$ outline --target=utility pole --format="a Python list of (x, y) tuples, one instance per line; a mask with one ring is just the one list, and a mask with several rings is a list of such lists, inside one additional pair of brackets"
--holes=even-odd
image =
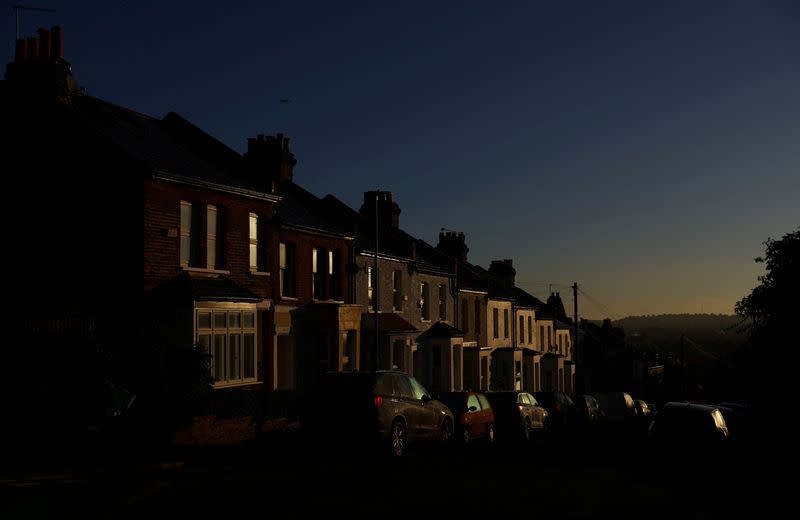
[(685, 358), (685, 338), (682, 333), (680, 340), (680, 347), (681, 369), (681, 388), (682, 396), (685, 400), (687, 396), (686, 387), (687, 389), (686, 381)]
[(379, 300), (378, 271), (378, 246), (379, 224), (379, 201), (380, 191), (376, 189), (375, 200), (375, 240), (374, 263), (373, 271), (374, 273), (374, 286), (373, 290), (374, 294), (374, 309), (376, 356), (376, 368), (380, 369), (381, 366), (380, 361), (379, 334), (378, 313)]
[(574, 339), (572, 347), (573, 351), (574, 360), (577, 360), (577, 352), (578, 332), (579, 328), (578, 319), (578, 286), (575, 281), (572, 286), (573, 291), (574, 311)]

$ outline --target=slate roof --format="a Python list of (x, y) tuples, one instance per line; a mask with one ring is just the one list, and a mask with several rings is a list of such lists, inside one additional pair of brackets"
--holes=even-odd
[(163, 119), (157, 119), (85, 94), (72, 94), (72, 109), (79, 118), (96, 132), (103, 136), (141, 166), (146, 172), (179, 181), (196, 181), (209, 188), (231, 188), (244, 195), (275, 199), (266, 189), (266, 184), (257, 183), (237, 174), (245, 168), (244, 157), (174, 113), (170, 113)]
[(280, 219), (282, 225), (287, 225), (295, 228), (312, 232), (318, 232), (343, 237), (354, 237), (354, 231), (339, 219), (331, 218), (325, 203), (318, 197), (292, 182), (282, 182), (277, 187), (276, 193), (282, 198), (276, 207), (276, 212)]

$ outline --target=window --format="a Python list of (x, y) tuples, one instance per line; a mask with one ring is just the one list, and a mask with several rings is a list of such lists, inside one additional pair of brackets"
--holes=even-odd
[(475, 328), (476, 338), (481, 332), (481, 307), (480, 300), (476, 299), (475, 304), (475, 309), (474, 313), (475, 315)]
[(468, 318), (469, 314), (468, 301), (465, 297), (462, 301), (462, 318), (460, 326), (461, 330), (465, 333), (469, 332), (468, 331)]
[(226, 265), (225, 250), (225, 231), (224, 214), (217, 206), (211, 205), (207, 205), (207, 268), (220, 270), (225, 269)]
[(544, 351), (545, 344), (544, 337), (544, 325), (540, 326), (540, 343), (539, 350)]
[(257, 353), (255, 347), (256, 328), (255, 311), (243, 310), (222, 310), (201, 308), (196, 310), (196, 342), (205, 354), (210, 357), (210, 371), (215, 385), (221, 385), (255, 380), (256, 372)]
[(429, 284), (426, 282), (421, 282), (420, 288), (422, 303), (422, 320), (430, 320), (430, 294)]
[(478, 394), (478, 399), (480, 403), (483, 410), (490, 410), (491, 408), (490, 404), (484, 394)]
[(293, 297), (296, 295), (295, 288), (295, 249), (293, 244), (285, 243), (280, 243), (279, 262), (280, 260), (280, 286), (281, 296)]
[(499, 312), (497, 308), (495, 308), (491, 311), (493, 311), (493, 338), (495, 339), (499, 338)]
[(509, 314), (507, 309), (504, 309), (504, 338), (508, 338), (509, 336)]
[(528, 315), (528, 343), (532, 345), (533, 343), (533, 334), (532, 317)]
[(325, 270), (323, 265), (321, 265), (324, 261), (324, 252), (322, 252), (316, 248), (312, 248), (312, 270), (313, 274), (312, 279), (313, 298), (318, 300), (323, 298), (323, 274)]
[(548, 324), (547, 329), (547, 343), (548, 347), (551, 347), (553, 343), (552, 340), (552, 326)]
[(329, 288), (329, 298), (336, 300), (341, 300), (340, 265), (340, 254), (339, 250), (328, 251), (328, 266)]
[(180, 262), (182, 266), (197, 267), (201, 266), (200, 262), (201, 218), (201, 210), (197, 204), (185, 201), (180, 201)]
[(402, 270), (393, 270), (393, 309), (396, 311), (402, 311), (403, 305), (402, 278)]
[(265, 227), (264, 217), (254, 213), (249, 213), (249, 246), (250, 268), (252, 272), (266, 272), (266, 258), (264, 253), (265, 241), (264, 235)]
[[(470, 411), (480, 411), (481, 408), (477, 397), (475, 394), (469, 394), (467, 401), (467, 410)], [(471, 409), (474, 408), (474, 410)]]
[(519, 341), (522, 345), (525, 341), (524, 326), (524, 317), (520, 315), (519, 320)]
[(446, 284), (439, 284), (439, 320), (447, 320), (446, 294)]
[(375, 285), (375, 273), (373, 268), (368, 266), (367, 269), (367, 295), (370, 308), (375, 308), (375, 298), (374, 300), (375, 293), (374, 289)]

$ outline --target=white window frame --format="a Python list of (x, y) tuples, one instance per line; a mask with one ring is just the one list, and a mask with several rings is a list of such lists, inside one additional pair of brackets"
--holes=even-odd
[[(196, 305), (194, 311), (194, 338), (195, 344), (199, 345), (201, 336), (209, 336), (208, 351), (210, 363), (210, 375), (214, 380), (212, 384), (214, 388), (219, 388), (256, 383), (258, 379), (258, 364), (259, 360), (258, 337), (258, 319), (257, 310), (254, 304), (205, 302), (201, 305)], [(218, 380), (215, 371), (215, 336), (223, 336), (225, 340), (225, 351), (224, 355), (225, 371), (224, 378)], [(239, 337), (239, 377), (235, 379), (230, 378), (230, 351), (231, 339), (234, 335)], [(245, 350), (244, 349), (246, 335), (253, 335), (252, 377), (244, 377)], [(214, 320), (214, 314), (225, 313), (225, 327), (216, 327)], [(209, 313), (210, 327), (200, 327), (200, 314)], [(239, 327), (231, 327), (231, 315), (239, 313)], [(245, 313), (252, 314), (252, 327), (245, 325)]]

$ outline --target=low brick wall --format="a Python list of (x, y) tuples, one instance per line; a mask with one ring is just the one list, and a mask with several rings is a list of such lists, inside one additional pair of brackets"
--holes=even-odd
[(252, 416), (225, 418), (210, 415), (206, 416), (193, 417), (191, 426), (177, 430), (174, 441), (176, 445), (230, 445), (243, 443), (252, 440), (256, 437), (257, 425)]

